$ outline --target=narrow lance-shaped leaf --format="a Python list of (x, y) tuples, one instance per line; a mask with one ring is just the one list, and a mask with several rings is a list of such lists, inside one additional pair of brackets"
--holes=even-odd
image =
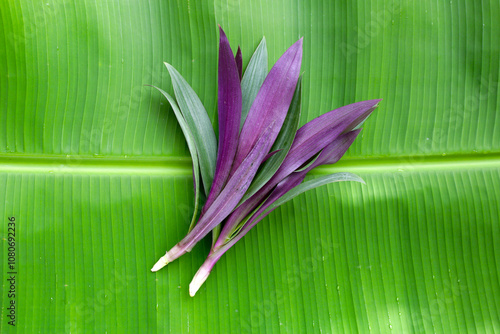
[(244, 234), (248, 232), (257, 222), (261, 220), (271, 212), (278, 207), (283, 204), (291, 200), (297, 196), (307, 191), (332, 182), (353, 181), (365, 184), (364, 180), (360, 177), (351, 173), (344, 172), (340, 173), (336, 173), (316, 178), (307, 182), (300, 184), (284, 195), (271, 204), (264, 210), (261, 213), (257, 212), (258, 216), (256, 221), (252, 221), (252, 223), (242, 229), (241, 233)]
[(275, 184), (294, 171), (307, 161), (319, 151), (318, 146), (321, 149), (333, 141), (331, 137), (335, 138), (343, 133), (349, 132), (369, 116), (378, 105), (381, 100), (368, 100), (341, 107), (318, 117), (307, 123), (298, 130), (289, 153), (277, 172), (271, 180), (270, 184)]
[(190, 129), (196, 144), (198, 155), (202, 180), (205, 192), (208, 194), (215, 172), (217, 149), (217, 143), (214, 131), (209, 117), (199, 98), (191, 87), (174, 67), (167, 63), (165, 64), (171, 76), (175, 95), (181, 111)]
[(207, 259), (197, 272), (190, 285), (190, 295), (194, 296), (197, 291), (209, 275), (213, 267), (220, 257), (256, 225), (260, 221), (271, 212), (280, 205), (290, 200), (306, 191), (328, 183), (342, 181), (355, 181), (364, 183), (364, 181), (356, 175), (348, 173), (338, 173), (318, 178), (300, 185), (309, 171), (318, 166), (325, 163), (336, 163), (345, 153), (357, 136), (360, 130), (356, 130), (340, 136), (324, 149), (315, 161), (308, 168), (304, 169), (300, 172), (294, 172), (278, 184), (268, 197), (255, 209), (250, 218), (245, 219), (242, 226), (239, 231), (228, 236), (221, 234), (218, 239), (215, 247), (213, 247)]
[(193, 166), (193, 179), (194, 185), (195, 205), (193, 214), (189, 229), (190, 230), (192, 229), (195, 223), (199, 207), (200, 197), (200, 178), (199, 163), (197, 151), (194, 137), (179, 108), (174, 98), (164, 91), (158, 87), (152, 86), (160, 92), (167, 99), (170, 104), (180, 126), (186, 140), (190, 154), (192, 158)]
[(273, 133), (276, 124), (272, 122), (258, 140), (246, 158), (242, 163), (233, 176), (229, 180), (223, 190), (214, 202), (201, 218), (191, 232), (182, 240), (162, 257), (153, 267), (151, 271), (156, 271), (160, 269), (170, 262), (176, 259), (188, 251), (217, 225), (221, 223), (231, 212), (238, 203), (248, 188), (258, 168), (272, 145), (268, 139), (270, 133)]
[[(262, 133), (266, 125), (273, 122), (277, 125), (269, 135), (268, 140), (273, 145), (286, 117), (289, 105), (297, 84), (302, 56), (302, 38), (289, 48), (277, 62), (265, 80), (252, 106), (248, 117), (242, 130), (239, 138), (237, 152), (231, 170), (230, 176), (234, 174), (242, 160), (247, 156), (249, 148), (253, 147), (255, 141)], [(211, 201), (204, 206), (204, 212), (211, 205)]]
[(352, 131), (340, 136), (325, 148), (308, 168), (304, 169), (300, 172), (294, 172), (278, 184), (268, 197), (264, 201), (253, 213), (242, 222), (243, 225), (237, 233), (232, 234), (230, 238), (221, 235), (217, 241), (217, 247), (213, 247), (207, 259), (195, 275), (189, 287), (190, 295), (194, 296), (197, 291), (209, 275), (213, 267), (223, 254), (245, 235), (260, 221), (271, 212), (279, 206), (308, 190), (315, 188), (328, 183), (342, 181), (355, 181), (364, 183), (364, 181), (356, 175), (348, 173), (338, 173), (315, 179), (301, 185), (308, 172), (321, 164), (337, 162), (342, 157), (358, 135), (360, 130)]
[(357, 175), (349, 173), (337, 173), (329, 175), (323, 176), (313, 180), (304, 183), (297, 186), (290, 191), (278, 201), (274, 202), (268, 209), (262, 212), (258, 211), (245, 225), (236, 236), (216, 250), (210, 253), (210, 254), (194, 276), (192, 281), (189, 286), (189, 294), (193, 297), (208, 277), (213, 267), (226, 251), (232, 247), (258, 223), (277, 207), (285, 203), (299, 195), (307, 191), (318, 187), (324, 185), (335, 182), (350, 181), (364, 183), (364, 181)]
[[(229, 42), (222, 28), (219, 25), (220, 35), (218, 78), (218, 111), (219, 133), (219, 142), (217, 154), (216, 171), (210, 192), (201, 214), (202, 215), (219, 194), (226, 182), (230, 172), (237, 146), (240, 126), (242, 99), (241, 87), (240, 85), (242, 60), (240, 47), (238, 51), (236, 58), (233, 57)], [(214, 244), (217, 239), (220, 232), (220, 225), (214, 228), (212, 236)]]
[[(255, 209), (276, 185), (287, 176), (305, 163), (312, 157), (329, 144), (342, 133), (357, 126), (359, 122), (363, 121), (377, 107), (379, 100), (371, 100), (356, 103), (336, 109), (314, 119), (303, 126), (298, 130), (291, 148), (285, 159), (278, 170), (268, 182), (251, 197), (239, 206), (227, 219), (222, 229), (221, 236), (230, 236), (236, 227), (242, 219)], [(215, 245), (219, 245), (218, 241)]]
[(243, 126), (240, 136), (237, 151), (233, 165), (231, 174), (233, 174), (248, 154), (259, 138), (271, 122), (275, 122), (276, 125), (270, 134), (268, 140), (273, 144), (282, 126), (295, 90), (299, 75), (302, 57), (302, 38), (286, 51), (275, 64), (267, 76), (254, 101)]
[(284, 203), (277, 200), (286, 194), (304, 180), (308, 172), (321, 165), (326, 164), (333, 164), (339, 161), (354, 141), (361, 130), (359, 129), (341, 135), (323, 149), (306, 167), (302, 167), (293, 172), (280, 182), (278, 184), (269, 197), (265, 200), (265, 204), (259, 208), (258, 214), (262, 214), (268, 208), (275, 208), (280, 205), (272, 203), (276, 201), (279, 203)]
[(240, 202), (243, 202), (249, 198), (254, 194), (268, 182), (278, 169), (289, 152), (299, 125), (301, 112), (301, 95), (302, 89), (301, 78), (299, 77), (293, 98), (281, 130), (271, 150), (272, 151), (278, 151), (273, 156), (264, 162), (254, 179), (250, 187)]
[(202, 212), (202, 215), (211, 205), (225, 185), (231, 169), (238, 144), (239, 128), (241, 116), (242, 97), (238, 71), (234, 57), (227, 38), (221, 27), (220, 30), (219, 64), (218, 73), (218, 111), (219, 133), (219, 141), (215, 174), (210, 192)]
[[(253, 217), (260, 217), (259, 221), (277, 207), (306, 191), (327, 183), (337, 181), (356, 181), (364, 183), (362, 179), (355, 175), (350, 173), (335, 173), (336, 177), (330, 178), (319, 178), (307, 183), (307, 186), (299, 186), (305, 178), (308, 172), (321, 165), (326, 164), (333, 164), (340, 160), (354, 141), (361, 130), (354, 130), (340, 136), (327, 146), (322, 151), (312, 164), (308, 167), (292, 173), (277, 185), (265, 202), (253, 215)], [(239, 233), (246, 234), (256, 223), (251, 218)], [(342, 175), (345, 179), (341, 179)]]
[(240, 128), (242, 128), (252, 104), (268, 73), (268, 59), (266, 41), (264, 37), (252, 56), (241, 81), (242, 93), (242, 114)]
[[(352, 144), (361, 130), (355, 130), (339, 136), (332, 143), (328, 145), (320, 152), (315, 155), (310, 162), (296, 170), (279, 183), (278, 185), (286, 181), (288, 185), (288, 189), (291, 189), (302, 182), (308, 172), (320, 165), (327, 164), (333, 164), (340, 160), (341, 158)], [(260, 203), (256, 205), (251, 214), (250, 214), (231, 231), (224, 231), (225, 234), (219, 239), (217, 241), (214, 247), (212, 247), (212, 251), (226, 242), (234, 236), (240, 230), (243, 222), (246, 223), (255, 212), (263, 206), (269, 206), (272, 199), (263, 197)], [(276, 195), (277, 194), (275, 189), (270, 193)], [(284, 194), (283, 191), (280, 196)]]
[(266, 185), (259, 190), (261, 199), (268, 192), (278, 183), (301, 166), (340, 135), (352, 130), (360, 122), (366, 119), (377, 106), (380, 100), (368, 100), (341, 107), (323, 115), (307, 123), (298, 130), (289, 153), (278, 170)]

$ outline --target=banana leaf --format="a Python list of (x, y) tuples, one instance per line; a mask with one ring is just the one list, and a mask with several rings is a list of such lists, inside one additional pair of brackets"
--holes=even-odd
[[(500, 6), (498, 1), (367, 0), (353, 1), (173, 1), (5, 0), (0, 2), (0, 236), (1, 304), (1, 333), (304, 333), (309, 332), (336, 333), (494, 333), (500, 331), (500, 106), (499, 102), (500, 48)], [(361, 176), (367, 185), (351, 182), (330, 184), (300, 195), (271, 213), (222, 257), (194, 299), (188, 296), (188, 285), (210, 249), (210, 237), (202, 241), (190, 253), (156, 274), (149, 271), (154, 262), (187, 233), (193, 210), (194, 194), (188, 146), (168, 102), (147, 84), (174, 94), (164, 62), (172, 64), (193, 88), (216, 126), (218, 24), (225, 29), (232, 46), (241, 45), (243, 70), (265, 35), (270, 67), (288, 47), (303, 36), (301, 125), (325, 112), (358, 101), (382, 98), (379, 108), (365, 123), (355, 143), (338, 164), (317, 169), (315, 176), (347, 171)], [(15, 256), (11, 265), (9, 233), (9, 219), (15, 218)], [(10, 302), (15, 301), (15, 327), (9, 324)], [(15, 296), (11, 296), (10, 276), (15, 276)]]

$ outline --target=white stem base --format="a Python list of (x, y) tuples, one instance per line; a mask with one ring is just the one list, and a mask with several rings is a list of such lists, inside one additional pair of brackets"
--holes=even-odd
[(151, 270), (153, 272), (155, 272), (161, 269), (184, 253), (178, 245), (176, 245), (162, 257), (161, 257)]
[(169, 262), (167, 258), (167, 253), (165, 256), (161, 257), (153, 267), (151, 270), (153, 272), (155, 272), (161, 269), (166, 266)]
[(210, 274), (210, 270), (208, 270), (202, 266), (195, 275), (192, 281), (189, 286), (189, 292), (191, 297), (195, 297), (194, 296), (201, 286), (206, 280)]

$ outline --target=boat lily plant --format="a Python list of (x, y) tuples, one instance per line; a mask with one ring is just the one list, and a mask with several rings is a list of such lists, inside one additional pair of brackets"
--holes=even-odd
[[(240, 47), (234, 56), (224, 31), (220, 28), (220, 36), (218, 71), (218, 141), (207, 113), (197, 95), (175, 68), (169, 64), (165, 64), (171, 76), (175, 97), (156, 87), (169, 101), (186, 139), (193, 163), (193, 175), (195, 190), (195, 207), (189, 231), (183, 239), (158, 260), (151, 271), (157, 271), (192, 249), (203, 238), (212, 231), (213, 241), (209, 255), (194, 277), (189, 288), (190, 295), (194, 296), (222, 255), (272, 211), (282, 204), (310, 189), (336, 181), (364, 181), (352, 173), (337, 173), (303, 181), (311, 170), (321, 165), (335, 163), (342, 157), (361, 131), (360, 126), (377, 106), (380, 100), (371, 100), (354, 103), (323, 114), (299, 128), (301, 108), (301, 80), (300, 75), (303, 42), (302, 38), (292, 45), (279, 59), (268, 73), (266, 42), (264, 38), (253, 55), (244, 73)], [(202, 197), (207, 197), (200, 211), (199, 203)]]

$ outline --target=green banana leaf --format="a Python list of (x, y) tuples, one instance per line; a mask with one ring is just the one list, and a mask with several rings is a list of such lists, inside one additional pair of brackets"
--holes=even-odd
[[(500, 333), (500, 105), (498, 80), (500, 73), (500, 2), (493, 0), (434, 1), (430, 0), (291, 1), (269, 0), (242, 1), (80, 0), (3, 0), (0, 4), (0, 246), (1, 296), (0, 332), (5, 333), (379, 333)], [(188, 232), (194, 199), (189, 150), (169, 104), (146, 83), (174, 92), (163, 62), (173, 64), (196, 91), (215, 125), (216, 112), (218, 23), (224, 28), (233, 46), (242, 45), (244, 67), (264, 35), (268, 44), (270, 66), (297, 39), (304, 36), (302, 124), (327, 111), (360, 100), (384, 98), (377, 111), (363, 124), (364, 130), (340, 163), (316, 171), (317, 175), (341, 171), (359, 174), (367, 183), (334, 183), (306, 193), (275, 210), (221, 259), (195, 298), (188, 297), (188, 284), (210, 250), (210, 237), (159, 273), (150, 273), (151, 265)], [(15, 257), (9, 249), (9, 219), (15, 219)], [(11, 301), (15, 302), (15, 327), (9, 324)], [(15, 277), (13, 298), (10, 277)]]

